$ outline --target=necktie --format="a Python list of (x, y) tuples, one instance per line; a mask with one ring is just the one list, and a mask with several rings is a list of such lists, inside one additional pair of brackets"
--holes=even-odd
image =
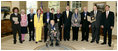
[(68, 19), (69, 14), (68, 10), (67, 13), (67, 17)]
[(108, 18), (108, 10), (106, 13), (106, 18)]

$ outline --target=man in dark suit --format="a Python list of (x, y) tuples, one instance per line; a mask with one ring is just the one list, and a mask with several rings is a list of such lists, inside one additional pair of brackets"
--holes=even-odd
[(47, 40), (47, 34), (48, 30), (47, 25), (49, 24), (50, 20), (54, 19), (53, 18), (53, 14), (48, 11), (51, 9), (48, 8), (46, 13), (43, 14), (43, 18), (44, 28), (44, 42), (48, 41)]
[(57, 13), (54, 15), (55, 19), (54, 19), (56, 24), (57, 23), (58, 23), (60, 35), (60, 42), (62, 39), (62, 32), (61, 34), (62, 30), (62, 16), (61, 18), (62, 14), (61, 14), (59, 9), (57, 9)]
[(91, 26), (89, 20), (88, 22), (88, 18), (86, 17), (90, 16), (90, 14), (87, 10), (87, 7), (84, 7), (83, 10), (84, 10), (81, 14), (81, 23), (80, 23), (82, 26), (82, 40), (80, 41), (82, 41), (86, 40), (88, 43), (89, 33), (89, 27)]
[(107, 33), (108, 31), (108, 43), (109, 47), (111, 47), (112, 35), (112, 30), (114, 26), (114, 13), (111, 11), (109, 11), (110, 7), (109, 5), (106, 5), (105, 9), (106, 11), (102, 13), (102, 21), (101, 19), (102, 23), (101, 21), (101, 26), (103, 29), (104, 38), (104, 42), (100, 44), (102, 44), (102, 45), (106, 44)]
[(62, 14), (63, 19), (64, 31), (64, 41), (68, 40), (69, 42), (70, 37), (70, 33), (71, 21), (72, 13), (73, 12), (69, 11), (69, 6), (66, 7), (66, 12), (65, 10)]
[(36, 14), (33, 13), (33, 9), (30, 9), (30, 13), (27, 15), (28, 19), (28, 23), (29, 33), (29, 41), (31, 41), (31, 40), (35, 41), (34, 38), (34, 31), (35, 33), (34, 26), (34, 15)]
[(94, 6), (93, 8), (93, 12), (92, 10), (90, 14), (91, 18), (92, 22), (91, 21), (92, 25), (91, 23), (92, 27), (91, 25), (92, 31), (92, 38), (91, 43), (92, 43), (96, 40), (97, 45), (99, 43), (100, 35), (100, 20), (102, 12), (98, 10), (97, 11), (97, 6)]
[[(16, 36), (18, 31), (19, 38), (19, 42), (22, 43), (21, 37), (22, 39), (21, 32), (21, 25), (20, 27), (21, 15), (17, 12), (19, 12), (19, 9), (16, 7), (14, 7), (13, 10), (13, 12), (10, 16), (10, 20), (12, 24), (12, 28), (13, 32), (12, 31), (13, 35), (13, 40), (15, 45), (17, 41), (16, 37), (18, 36)], [(9, 26), (9, 25), (8, 24), (8, 26)]]
[(53, 15), (53, 19), (55, 19), (55, 15), (54, 17), (55, 13), (54, 15), (55, 9), (53, 8), (51, 8), (51, 12)]

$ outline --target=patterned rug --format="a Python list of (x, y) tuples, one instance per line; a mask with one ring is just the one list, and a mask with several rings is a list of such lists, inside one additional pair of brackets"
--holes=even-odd
[(62, 44), (59, 46), (55, 46), (54, 44), (52, 48), (52, 46), (46, 47), (46, 45), (40, 46), (35, 48), (34, 50), (74, 50), (76, 49), (72, 47), (67, 45)]

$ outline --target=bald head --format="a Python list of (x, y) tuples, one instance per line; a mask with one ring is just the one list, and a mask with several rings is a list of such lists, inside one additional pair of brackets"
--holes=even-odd
[(87, 12), (87, 7), (83, 7), (83, 11), (86, 12)]
[(31, 7), (30, 12), (31, 13), (33, 13), (33, 9)]

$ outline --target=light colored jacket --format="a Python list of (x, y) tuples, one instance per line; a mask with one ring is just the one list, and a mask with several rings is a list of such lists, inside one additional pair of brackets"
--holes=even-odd
[[(81, 16), (79, 12), (78, 15), (78, 16), (79, 17), (75, 18), (75, 12), (72, 16), (71, 22), (71, 26), (74, 27), (79, 27), (80, 25), (81, 20)], [(77, 19), (77, 22), (74, 21)], [(77, 24), (77, 26), (73, 25), (76, 24)]]

